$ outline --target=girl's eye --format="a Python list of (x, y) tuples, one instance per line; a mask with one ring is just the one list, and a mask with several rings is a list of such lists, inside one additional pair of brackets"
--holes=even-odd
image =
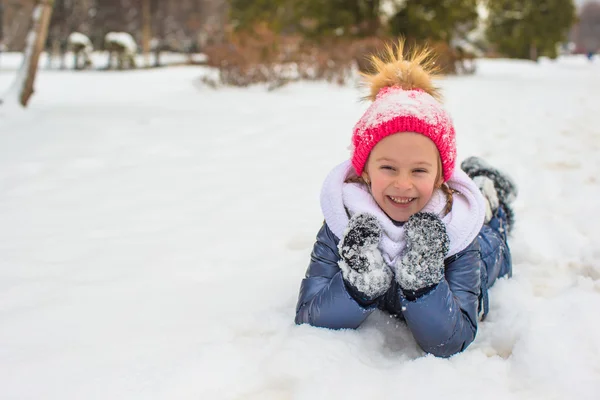
[(429, 172), (425, 169), (416, 169), (414, 170), (413, 171), (413, 172), (418, 173), (425, 173)]
[(384, 170), (388, 170), (393, 171), (396, 169), (394, 167), (387, 165), (383, 165), (379, 168), (381, 169)]

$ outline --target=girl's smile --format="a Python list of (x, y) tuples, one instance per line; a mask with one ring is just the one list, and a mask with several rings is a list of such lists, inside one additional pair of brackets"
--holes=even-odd
[(362, 176), (369, 185), (371, 193), (378, 205), (392, 220), (400, 222), (407, 221), (410, 216), (422, 210), (429, 201), (435, 188), (442, 183), (442, 177), (438, 151), (434, 143), (424, 135), (410, 132), (404, 132), (388, 136), (378, 142), (371, 152)]
[(408, 206), (409, 204), (410, 203), (415, 200), (415, 198), (403, 197), (399, 197), (387, 196), (394, 204), (401, 207), (404, 206)]

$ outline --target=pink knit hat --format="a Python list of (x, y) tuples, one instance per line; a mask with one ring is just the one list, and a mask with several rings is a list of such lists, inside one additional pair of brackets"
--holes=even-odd
[(456, 152), (455, 132), (451, 117), (435, 97), (439, 97), (437, 90), (431, 84), (431, 75), (427, 62), (421, 65), (429, 54), (428, 49), (415, 52), (411, 60), (402, 59), (402, 42), (396, 55), (392, 50), (393, 60), (386, 63), (375, 57), (373, 63), (378, 72), (366, 78), (371, 82), (371, 91), (374, 101), (354, 127), (352, 141), (353, 147), (352, 164), (357, 174), (361, 175), (370, 153), (376, 144), (385, 137), (396, 133), (409, 132), (420, 133), (432, 140), (439, 152), (441, 158), (444, 182), (450, 178), (455, 168)]

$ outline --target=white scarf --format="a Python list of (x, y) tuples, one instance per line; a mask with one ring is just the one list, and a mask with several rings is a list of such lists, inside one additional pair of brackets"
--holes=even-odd
[[(379, 221), (383, 231), (380, 247), (384, 259), (388, 265), (393, 266), (401, 254), (405, 246), (404, 230), (402, 226), (396, 226), (393, 222), (381, 209), (364, 185), (356, 183), (344, 183), (353, 169), (349, 160), (335, 167), (326, 178), (321, 191), (321, 208), (327, 224), (335, 236), (341, 239), (351, 216), (360, 212), (364, 212), (374, 215)], [(477, 237), (483, 224), (486, 210), (484, 198), (475, 184), (463, 171), (457, 168), (447, 183), (450, 187), (459, 192), (454, 194), (454, 199), (452, 209), (447, 215), (442, 216), (446, 203), (446, 195), (439, 189), (434, 190), (432, 197), (422, 211), (433, 213), (441, 217), (442, 221), (445, 225), (450, 241), (449, 257), (463, 250)]]

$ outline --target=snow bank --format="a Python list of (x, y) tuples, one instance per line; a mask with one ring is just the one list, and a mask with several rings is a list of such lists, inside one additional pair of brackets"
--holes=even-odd
[(68, 39), (68, 43), (72, 45), (79, 45), (83, 47), (83, 51), (88, 54), (91, 54), (93, 50), (93, 46), (92, 43), (89, 38), (85, 35), (81, 33), (77, 32), (73, 32), (69, 35)]
[[(0, 54), (0, 74), (7, 71), (14, 71), (18, 69), (23, 57), (23, 53), (9, 52)], [(185, 63), (190, 59), (190, 54), (167, 52), (162, 52), (160, 58), (161, 64), (165, 66), (174, 65), (180, 65)], [(60, 61), (57, 57), (52, 63), (49, 63), (47, 52), (40, 55), (38, 71), (50, 69), (58, 69), (60, 66)], [(104, 66), (106, 62), (106, 52), (102, 51), (95, 51), (89, 55), (94, 65), (99, 66)], [(206, 55), (199, 53), (191, 55), (193, 61), (199, 63), (206, 62)], [(73, 59), (72, 54), (68, 51), (66, 59), (67, 68), (73, 68)], [(144, 55), (140, 54), (135, 55), (136, 62), (141, 66), (144, 62)], [(150, 63), (153, 64), (155, 59), (155, 54), (150, 52)]]
[(135, 54), (137, 51), (137, 46), (135, 41), (132, 36), (128, 33), (124, 32), (108, 32), (105, 37), (105, 43), (113, 43), (117, 44), (121, 46), (125, 49), (131, 54)]
[[(193, 67), (107, 73), (42, 71), (29, 109), (15, 115), (0, 110), (0, 388), (5, 399), (305, 399), (442, 398), (446, 400), (515, 399), (531, 400), (564, 399), (597, 400), (600, 392), (600, 234), (596, 220), (600, 190), (600, 131), (596, 120), (600, 98), (600, 64), (575, 61), (542, 64), (481, 59), (476, 76), (447, 78), (442, 82), (446, 104), (456, 123), (460, 160), (475, 154), (510, 173), (521, 186), (515, 208), (517, 219), (511, 247), (515, 263), (513, 279), (500, 281), (490, 290), (491, 310), (474, 343), (464, 352), (446, 361), (422, 354), (404, 325), (383, 314), (375, 314), (357, 331), (332, 331), (293, 324), (298, 291), (322, 217), (318, 203), (321, 182), (332, 167), (347, 157), (352, 127), (367, 105), (357, 101), (361, 94), (355, 88), (300, 82), (269, 93), (263, 88), (209, 90), (192, 84), (207, 69)], [(0, 87), (8, 86), (15, 74), (1, 73)]]

